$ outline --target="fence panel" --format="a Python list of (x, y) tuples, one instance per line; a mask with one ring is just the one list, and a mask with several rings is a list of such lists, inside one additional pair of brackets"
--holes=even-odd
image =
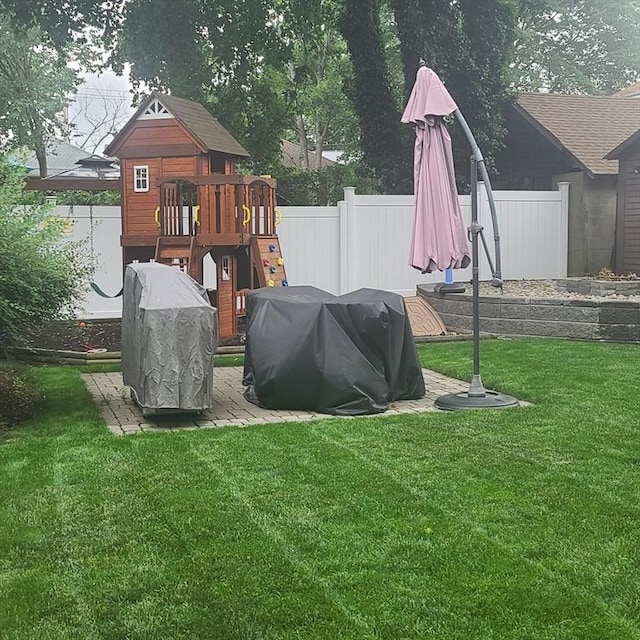
[[(89, 254), (96, 267), (93, 280), (106, 294), (113, 295), (121, 289), (123, 280), (122, 267), (122, 254), (119, 240), (121, 232), (121, 214), (119, 206), (76, 206), (72, 207), (56, 206), (51, 214), (62, 219), (69, 220), (70, 233), (66, 236), (72, 241), (84, 241), (83, 250)], [(122, 298), (103, 298), (90, 289), (78, 303), (76, 316), (88, 318), (121, 318), (122, 308)]]
[[(414, 295), (417, 284), (443, 281), (443, 273), (422, 274), (408, 265), (409, 247), (413, 222), (414, 196), (360, 196), (347, 187), (344, 201), (333, 207), (281, 207), (282, 221), (277, 229), (285, 261), (288, 280), (291, 285), (312, 285), (338, 295), (363, 287), (389, 290), (405, 295)], [(541, 192), (499, 191), (494, 193), (502, 246), (502, 274), (504, 279), (545, 279), (567, 277), (568, 184), (560, 183), (558, 191)], [(72, 239), (85, 239), (98, 267), (94, 280), (107, 293), (116, 293), (122, 284), (122, 262), (120, 244), (120, 207), (81, 207), (77, 206), (71, 211), (66, 207), (56, 207), (55, 215), (73, 220)], [(104, 299), (90, 290), (80, 304), (86, 317), (118, 317), (121, 313), (121, 299)], [(480, 184), (480, 220), (485, 229), (487, 243), (493, 252), (493, 232), (486, 194)], [(470, 223), (470, 196), (460, 196), (460, 202), (465, 225)], [(209, 260), (205, 266), (206, 285), (211, 287), (215, 281), (215, 265)], [(472, 271), (468, 268), (454, 273), (456, 281), (469, 282)], [(481, 250), (481, 279), (490, 279), (490, 270)]]
[(338, 206), (333, 207), (281, 207), (281, 222), (276, 229), (285, 261), (285, 267), (289, 284), (293, 286), (300, 285), (312, 285), (335, 294), (339, 294), (340, 284), (340, 220)]

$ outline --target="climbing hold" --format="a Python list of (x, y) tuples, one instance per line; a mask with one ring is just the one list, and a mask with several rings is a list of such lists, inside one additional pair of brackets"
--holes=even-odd
[(277, 260), (278, 267), (279, 266), (283, 266), (284, 264), (284, 259), (281, 257), (280, 256)]
[(266, 267), (269, 266), (270, 262), (271, 261), (267, 258), (266, 257), (263, 261), (263, 265)]
[(270, 287), (274, 287), (275, 285), (275, 281), (273, 279), (269, 279), (267, 282), (267, 286)]
[(269, 271), (272, 273), (276, 273), (277, 271), (277, 266), (273, 265), (269, 268)]
[(275, 252), (277, 248), (276, 245), (272, 244), (270, 245), (269, 246), (269, 251), (271, 252)]
[(283, 280), (281, 284), (282, 284), (283, 287), (288, 287), (289, 285), (288, 286), (288, 282), (287, 280)]

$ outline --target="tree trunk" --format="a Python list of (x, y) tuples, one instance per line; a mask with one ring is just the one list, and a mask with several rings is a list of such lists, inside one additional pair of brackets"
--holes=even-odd
[(322, 155), (324, 147), (324, 136), (322, 127), (320, 122), (315, 122), (315, 138), (316, 142), (315, 155), (315, 169), (322, 169), (322, 163), (323, 157)]
[(39, 168), (40, 178), (46, 178), (48, 174), (47, 158), (46, 149), (44, 145), (40, 146), (40, 144), (36, 149), (36, 157), (38, 162)]
[(303, 116), (299, 115), (296, 118), (296, 123), (298, 132), (299, 146), (299, 157), (301, 168), (307, 170), (310, 168), (309, 157), (306, 128), (304, 124)]
[(38, 119), (38, 114), (33, 114), (30, 118), (32, 125), (34, 150), (35, 152), (39, 167), (40, 179), (44, 178), (48, 176), (47, 156), (47, 152), (45, 138), (43, 134), (42, 127)]
[(404, 144), (400, 121), (401, 115), (396, 107), (389, 81), (382, 43), (378, 11), (378, 2), (374, 0), (346, 0), (340, 26), (352, 58), (354, 73), (354, 84), (351, 97), (360, 122), (362, 134), (362, 146), (365, 159), (375, 172), (384, 193), (412, 193), (413, 174), (411, 149), (409, 144)]

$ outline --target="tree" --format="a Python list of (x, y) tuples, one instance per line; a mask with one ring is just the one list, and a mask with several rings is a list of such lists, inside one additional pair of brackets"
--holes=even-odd
[[(357, 125), (351, 104), (345, 99), (343, 85), (351, 76), (351, 65), (344, 41), (338, 29), (340, 3), (336, 0), (281, 0), (274, 7), (280, 18), (277, 26), (279, 35), (286, 47), (288, 58), (282, 73), (281, 87), (283, 92), (288, 98), (294, 120), (289, 139), (296, 140), (301, 150), (301, 165), (306, 169), (321, 169), (322, 153), (327, 144), (334, 148), (353, 150)], [(316, 152), (311, 157), (310, 151)]]
[(34, 325), (57, 319), (70, 310), (86, 289), (92, 266), (82, 256), (82, 246), (64, 240), (64, 228), (60, 221), (50, 216), (46, 207), (35, 205), (27, 207), (19, 205), (23, 198), (24, 174), (23, 169), (11, 165), (0, 157), (0, 351), (4, 351)]
[(27, 148), (35, 152), (39, 164), (41, 177), (47, 177), (46, 142), (64, 130), (66, 125), (64, 110), (68, 102), (68, 96), (75, 88), (79, 81), (77, 74), (66, 65), (66, 59), (54, 48), (46, 44), (44, 36), (38, 26), (23, 30), (14, 29), (6, 15), (0, 14), (0, 114), (0, 142), (4, 149)]
[[(354, 76), (353, 100), (359, 117), (365, 157), (379, 177), (386, 192), (410, 192), (412, 188), (411, 154), (409, 128), (399, 126), (401, 109), (413, 84), (419, 60), (423, 58), (437, 71), (467, 117), (488, 159), (499, 147), (503, 132), (500, 106), (506, 95), (505, 71), (507, 66), (514, 26), (514, 18), (510, 0), (392, 0), (393, 18), (396, 24), (404, 75), (404, 95), (394, 95), (392, 76), (382, 43), (381, 0), (345, 0), (342, 28), (353, 60)], [(466, 153), (455, 154), (460, 176), (466, 174)], [(460, 133), (455, 131), (456, 146), (462, 148)]]
[(354, 77), (349, 93), (357, 113), (362, 134), (362, 148), (366, 162), (372, 167), (380, 181), (383, 191), (391, 193), (410, 192), (412, 183), (411, 154), (408, 144), (404, 143), (400, 120), (399, 102), (393, 94), (381, 35), (380, 0), (345, 0), (345, 6), (341, 21), (341, 30), (347, 42), (353, 65)]
[(640, 80), (640, 0), (520, 0), (514, 58), (511, 70), (511, 81), (514, 88), (520, 91), (537, 91), (541, 89), (557, 92), (592, 94), (609, 94), (628, 84)]

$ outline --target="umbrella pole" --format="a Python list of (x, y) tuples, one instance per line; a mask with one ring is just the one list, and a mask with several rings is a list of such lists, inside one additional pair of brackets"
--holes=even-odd
[(454, 113), (472, 149), (472, 157), (476, 161), (475, 174), (472, 166), (472, 181), (474, 175), (477, 183), (477, 172), (479, 168), (487, 196), (492, 220), (492, 224), (494, 236), (495, 269), (491, 259), (481, 226), (479, 232), (492, 275), (492, 284), (497, 287), (502, 287), (501, 258), (500, 240), (496, 209), (491, 184), (482, 153), (466, 120), (459, 109), (455, 109)]
[[(479, 292), (479, 238), (482, 228), (478, 221), (478, 196), (477, 192), (478, 176), (478, 165), (484, 162), (476, 144), (471, 159), (471, 224), (469, 228), (472, 242), (472, 319), (473, 341), (473, 374), (468, 391), (438, 397), (433, 404), (438, 408), (445, 410), (488, 409), (514, 407), (519, 405), (518, 400), (508, 395), (486, 390), (482, 382), (480, 372), (480, 315)], [(499, 257), (495, 261), (499, 265)]]
[(480, 229), (478, 221), (477, 170), (478, 164), (475, 156), (471, 156), (470, 162), (471, 166), (471, 221), (470, 230), (472, 245), (472, 322), (473, 344), (473, 375), (468, 392), (468, 396), (484, 397), (486, 393), (480, 377), (480, 321), (479, 298), (479, 253), (478, 236)]

